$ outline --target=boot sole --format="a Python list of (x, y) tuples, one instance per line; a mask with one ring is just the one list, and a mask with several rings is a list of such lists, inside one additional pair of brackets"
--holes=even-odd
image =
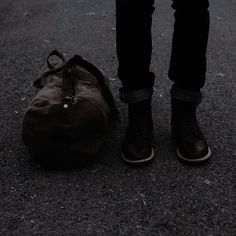
[(176, 152), (177, 154), (177, 156), (181, 159), (185, 161), (194, 163), (195, 161), (195, 163), (205, 161), (211, 156), (211, 151), (209, 147), (208, 148), (208, 153), (203, 157), (196, 159), (194, 159), (182, 156), (182, 155), (179, 150), (178, 147)]
[(140, 164), (150, 162), (154, 157), (154, 150), (152, 149), (151, 155), (147, 158), (139, 160), (131, 161), (133, 160), (126, 159), (123, 153), (121, 153), (122, 158), (126, 163), (133, 164)]

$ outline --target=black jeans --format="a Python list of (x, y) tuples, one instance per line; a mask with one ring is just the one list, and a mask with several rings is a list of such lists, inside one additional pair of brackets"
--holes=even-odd
[[(172, 50), (169, 71), (169, 77), (174, 83), (172, 90), (172, 96), (176, 96), (184, 100), (199, 100), (200, 94), (200, 88), (202, 88), (205, 82), (206, 66), (206, 53), (209, 29), (209, 13), (208, 9), (209, 5), (208, 0), (197, 0), (193, 1), (187, 0), (173, 0), (172, 8), (175, 10), (174, 16), (175, 16), (174, 30), (172, 42)], [(118, 75), (123, 85), (122, 92), (125, 93), (139, 91), (146, 88), (152, 88), (154, 84), (155, 76), (149, 69), (150, 65), (152, 50), (152, 38), (151, 34), (152, 16), (154, 9), (154, 0), (116, 0), (117, 54), (119, 62)]]

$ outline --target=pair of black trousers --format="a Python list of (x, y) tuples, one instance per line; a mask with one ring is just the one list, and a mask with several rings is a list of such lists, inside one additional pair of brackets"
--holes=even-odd
[[(197, 0), (193, 1), (187, 0), (173, 0), (172, 8), (175, 10), (174, 15), (175, 19), (173, 36), (172, 41), (172, 48), (169, 71), (169, 77), (174, 83), (174, 87), (181, 91), (199, 93), (205, 82), (206, 66), (206, 53), (209, 29), (209, 13), (208, 9), (209, 5), (208, 0)], [(152, 50), (152, 38), (151, 34), (152, 16), (154, 9), (154, 0), (116, 0), (116, 27), (117, 53), (119, 64), (118, 71), (118, 75), (123, 85), (123, 91), (130, 92), (146, 88), (152, 88), (154, 84), (155, 76), (149, 69), (150, 65)]]

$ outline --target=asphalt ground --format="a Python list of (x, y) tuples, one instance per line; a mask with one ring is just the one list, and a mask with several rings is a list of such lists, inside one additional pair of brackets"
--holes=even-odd
[[(236, 31), (236, 6), (234, 0), (211, 0), (211, 26), (208, 51), (208, 64), (207, 81), (203, 90), (204, 99), (198, 110), (199, 122), (213, 152), (211, 160), (203, 165), (191, 166), (179, 161), (175, 154), (175, 148), (170, 136), (170, 103), (169, 90), (172, 84), (167, 78), (173, 23), (173, 12), (170, 7), (171, 1), (159, 0), (156, 4), (156, 11), (153, 17), (153, 40), (154, 44), (152, 68), (157, 76), (153, 104), (155, 132), (155, 160), (148, 166), (141, 168), (128, 167), (120, 158), (120, 149), (127, 122), (126, 108), (119, 100), (118, 89), (120, 85), (116, 75), (117, 63), (115, 47), (115, 1), (107, 0), (59, 0), (23, 1), (0, 0), (0, 126), (0, 235), (165, 235), (236, 235), (235, 152), (235, 117)], [(100, 160), (89, 166), (72, 170), (47, 170), (37, 167), (30, 161), (28, 152), (21, 139), (21, 133), (23, 114), (34, 93), (32, 85), (49, 52), (56, 48), (69, 56), (79, 54), (98, 65), (111, 79), (113, 91), (120, 111), (120, 118), (110, 135), (105, 151)]]

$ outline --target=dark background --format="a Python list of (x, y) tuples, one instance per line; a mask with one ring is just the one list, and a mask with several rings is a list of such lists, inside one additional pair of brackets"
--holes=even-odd
[[(174, 146), (170, 138), (170, 105), (169, 90), (172, 84), (167, 78), (173, 22), (173, 13), (170, 7), (172, 1), (160, 0), (156, 3), (157, 9), (153, 17), (153, 53), (152, 68), (157, 77), (153, 104), (155, 131), (155, 144), (156, 158), (152, 164), (143, 168), (132, 168), (124, 164), (120, 157), (121, 142), (127, 123), (126, 108), (119, 100), (118, 89), (120, 84), (116, 76), (117, 62), (115, 50), (115, 0), (36, 0), (25, 1), (0, 0), (0, 7), (0, 117), (1, 121), (0, 164), (0, 235), (210, 235), (236, 235), (235, 190), (235, 111), (236, 14), (235, 0), (211, 0), (211, 28), (208, 51), (208, 64), (207, 83), (203, 90), (204, 98), (198, 113), (200, 122), (213, 153), (211, 160), (203, 166), (189, 166), (182, 163), (176, 158)], [(91, 166), (68, 171), (52, 171), (39, 169), (29, 162), (29, 155), (21, 139), (21, 130), (23, 114), (33, 95), (32, 82), (36, 77), (49, 52), (56, 48), (67, 54), (67, 57), (77, 53), (101, 67), (111, 79), (113, 89), (121, 114), (120, 119), (111, 137), (106, 150), (100, 161)]]

